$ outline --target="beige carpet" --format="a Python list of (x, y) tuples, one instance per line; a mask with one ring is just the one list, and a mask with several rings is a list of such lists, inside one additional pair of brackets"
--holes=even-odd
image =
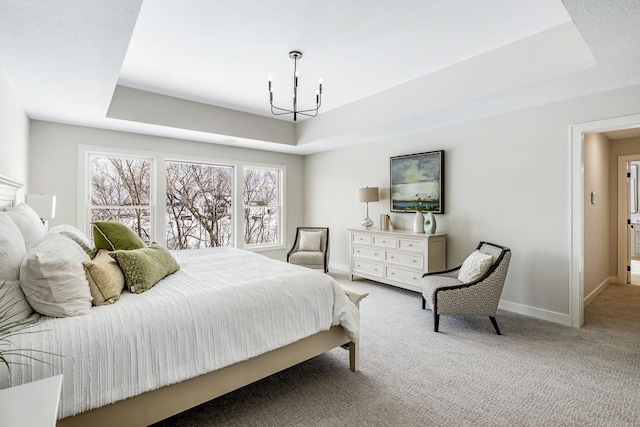
[[(431, 312), (420, 309), (420, 294), (364, 280), (348, 283), (371, 294), (361, 303), (361, 372), (354, 373), (348, 370), (348, 352), (337, 349), (158, 424), (162, 426), (640, 426), (640, 286), (611, 285), (586, 310), (584, 328), (576, 329), (500, 311), (497, 320), (503, 335), (497, 337), (488, 318), (442, 316), (439, 333), (434, 333)], [(340, 280), (346, 280), (345, 276), (335, 275)]]

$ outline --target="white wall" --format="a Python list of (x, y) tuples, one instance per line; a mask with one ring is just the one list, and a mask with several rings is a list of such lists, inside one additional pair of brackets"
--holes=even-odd
[[(41, 193), (53, 194), (57, 195), (56, 218), (50, 221), (50, 226), (64, 223), (77, 224), (77, 167), (78, 145), (92, 145), (105, 147), (114, 147), (191, 156), (201, 156), (206, 159), (239, 160), (285, 165), (287, 169), (286, 196), (287, 204), (286, 215), (287, 221), (286, 240), (289, 247), (295, 237), (295, 227), (303, 225), (304, 205), (304, 156), (237, 148), (226, 146), (106, 130), (59, 124), (33, 120), (31, 124), (31, 154), (29, 158), (31, 191)], [(269, 252), (265, 254), (276, 258), (285, 259), (286, 250)]]
[[(332, 268), (347, 268), (349, 263), (347, 227), (357, 227), (366, 207), (356, 202), (355, 188), (367, 186), (381, 187), (381, 202), (369, 204), (370, 217), (377, 221), (379, 214), (389, 212), (389, 158), (393, 156), (445, 149), (445, 215), (437, 215), (438, 231), (448, 233), (448, 266), (458, 266), (482, 239), (511, 247), (513, 251), (512, 263), (503, 294), (501, 307), (569, 325), (569, 282), (571, 239), (571, 165), (570, 126), (574, 124), (640, 113), (640, 85), (629, 88), (528, 109), (348, 148), (307, 156), (305, 194), (314, 194), (306, 202), (306, 224), (311, 225), (325, 225), (331, 228)], [(392, 222), (401, 228), (411, 228), (411, 214), (392, 214)]]
[[(29, 139), (29, 121), (4, 70), (0, 67), (0, 174), (21, 182), (28, 186), (28, 163)], [(25, 193), (24, 189), (17, 195), (21, 199)]]
[[(584, 137), (584, 234), (584, 296), (588, 305), (609, 283), (610, 277), (614, 275), (611, 269), (609, 255), (611, 251), (610, 244), (610, 211), (611, 203), (609, 179), (610, 175), (609, 164), (610, 142), (604, 134), (589, 134)], [(596, 194), (595, 204), (591, 203), (591, 192)]]

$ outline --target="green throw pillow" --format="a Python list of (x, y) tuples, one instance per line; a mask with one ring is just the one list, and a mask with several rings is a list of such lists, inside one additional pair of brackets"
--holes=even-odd
[(112, 220), (100, 221), (92, 222), (93, 226), (93, 236), (96, 250), (105, 249), (109, 251), (120, 250), (126, 250), (139, 249), (147, 246), (144, 242), (135, 232), (125, 225), (118, 221)]
[(138, 294), (146, 291), (152, 287), (163, 278), (175, 272), (180, 268), (177, 262), (169, 251), (162, 246), (154, 242), (147, 247), (131, 250), (118, 250), (108, 253), (117, 261), (125, 276), (125, 282), (130, 291)]

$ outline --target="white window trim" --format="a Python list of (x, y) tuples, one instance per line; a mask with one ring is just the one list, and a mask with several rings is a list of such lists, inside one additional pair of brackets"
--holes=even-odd
[[(87, 213), (90, 206), (90, 164), (89, 159), (90, 155), (134, 157), (151, 160), (151, 192), (150, 196), (151, 216), (151, 240), (166, 246), (166, 217), (164, 213), (164, 206), (166, 195), (166, 183), (165, 166), (167, 161), (199, 163), (223, 166), (230, 166), (234, 168), (234, 196), (232, 201), (233, 227), (232, 246), (256, 252), (286, 249), (286, 177), (287, 169), (286, 165), (273, 164), (203, 157), (111, 147), (78, 144), (78, 153), (77, 214), (76, 227), (89, 235), (90, 225)], [(256, 168), (280, 170), (280, 186), (281, 206), (279, 243), (245, 245), (242, 215), (244, 209), (243, 202), (243, 168)]]
[[(279, 228), (279, 243), (247, 244), (244, 243), (244, 239), (241, 240), (242, 248), (260, 251), (278, 249), (283, 249), (287, 247), (285, 243), (285, 215), (286, 211), (284, 201), (286, 177), (286, 166), (282, 165), (276, 166), (268, 164), (250, 163), (243, 163), (243, 164), (238, 173), (240, 174), (240, 179), (243, 180), (244, 173), (244, 169), (254, 169), (273, 170), (279, 172), (279, 184), (278, 182), (279, 199), (280, 203), (278, 207), (280, 217)], [(238, 219), (240, 223), (238, 226), (244, 236), (243, 224), (239, 216)], [(238, 199), (241, 203), (244, 200), (243, 195), (243, 191), (240, 191), (240, 198)], [(245, 206), (242, 204), (241, 209), (244, 210)]]

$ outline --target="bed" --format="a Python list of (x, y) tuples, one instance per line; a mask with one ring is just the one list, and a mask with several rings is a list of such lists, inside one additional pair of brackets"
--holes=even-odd
[[(60, 374), (64, 374), (58, 425), (149, 425), (340, 346), (348, 349), (349, 365), (352, 371), (358, 371), (358, 301), (364, 295), (344, 289), (328, 275), (268, 258), (258, 254), (233, 248), (211, 248), (206, 250), (171, 252), (181, 267), (144, 293), (136, 294), (124, 291), (118, 301), (111, 305), (92, 307), (88, 314), (61, 318), (44, 316), (28, 330), (33, 333), (19, 335), (14, 341), (15, 346), (53, 353), (38, 356), (46, 363), (31, 362), (22, 366), (12, 366), (11, 373), (1, 372), (0, 389)], [(7, 187), (16, 188), (17, 183), (0, 179), (0, 204), (13, 196)]]

